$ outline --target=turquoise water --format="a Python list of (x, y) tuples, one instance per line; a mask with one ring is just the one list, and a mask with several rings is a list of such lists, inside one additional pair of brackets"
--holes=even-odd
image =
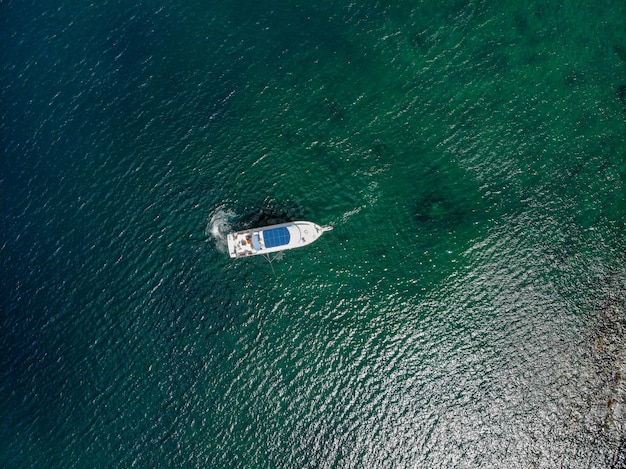
[[(430, 2), (285, 2), (110, 2), (87, 5), (77, 2), (1, 2), (1, 211), (0, 462), (3, 467), (525, 467), (618, 468), (626, 463), (626, 147), (626, 4), (622, 2)], [(270, 265), (262, 259), (230, 260), (224, 248), (228, 230), (302, 218), (335, 228), (310, 246), (290, 252)]]

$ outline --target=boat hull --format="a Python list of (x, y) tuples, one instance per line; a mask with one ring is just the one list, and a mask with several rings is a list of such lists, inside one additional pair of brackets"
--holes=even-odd
[(316, 240), (326, 231), (332, 229), (332, 227), (322, 227), (314, 223), (306, 221), (296, 221), (280, 224), (250, 229), (227, 234), (228, 251), (231, 258), (236, 258), (267, 254), (302, 247), (312, 243)]

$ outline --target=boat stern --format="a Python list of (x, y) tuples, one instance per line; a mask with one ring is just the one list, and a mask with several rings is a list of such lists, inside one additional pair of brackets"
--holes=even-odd
[(228, 254), (229, 253), (230, 258), (234, 258), (238, 257), (237, 253), (235, 236), (234, 232), (227, 235)]

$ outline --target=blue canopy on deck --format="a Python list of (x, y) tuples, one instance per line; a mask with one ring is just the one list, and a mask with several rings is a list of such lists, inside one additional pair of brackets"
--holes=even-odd
[(266, 248), (271, 248), (288, 244), (290, 240), (290, 234), (288, 228), (284, 227), (280, 227), (267, 230), (263, 230), (263, 235), (264, 243)]

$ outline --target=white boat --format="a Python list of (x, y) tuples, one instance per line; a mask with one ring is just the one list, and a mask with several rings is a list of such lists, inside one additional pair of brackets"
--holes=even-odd
[(227, 235), (228, 250), (231, 258), (237, 258), (255, 255), (262, 255), (302, 247), (311, 243), (318, 239), (324, 232), (332, 230), (332, 226), (321, 227), (314, 223), (306, 221), (296, 221), (280, 224), (250, 229), (232, 233)]

